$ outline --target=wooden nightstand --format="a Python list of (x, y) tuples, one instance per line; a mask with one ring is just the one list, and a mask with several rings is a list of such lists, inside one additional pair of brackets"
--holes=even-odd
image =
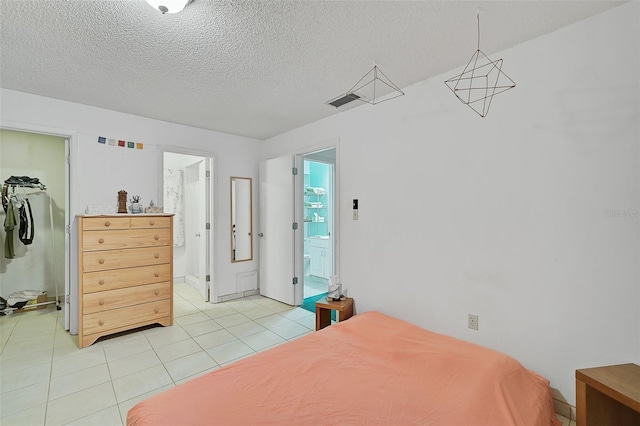
[(354, 303), (353, 298), (348, 298), (347, 296), (346, 300), (336, 301), (327, 301), (326, 299), (322, 299), (316, 302), (316, 331), (317, 331), (331, 324), (331, 311), (334, 310), (339, 312), (339, 322), (351, 318), (353, 315), (353, 307)]
[(633, 364), (616, 365), (576, 370), (576, 394), (577, 426), (607, 426), (640, 425), (640, 366)]

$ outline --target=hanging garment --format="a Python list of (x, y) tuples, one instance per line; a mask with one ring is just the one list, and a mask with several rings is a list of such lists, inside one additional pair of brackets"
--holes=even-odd
[(19, 229), (19, 238), (21, 242), (25, 245), (29, 245), (33, 242), (34, 234), (33, 217), (30, 203), (28, 199), (25, 200), (19, 209), (20, 222)]
[(40, 185), (40, 182), (38, 178), (32, 178), (28, 176), (11, 176), (11, 177), (5, 180), (5, 183), (10, 185), (27, 186), (33, 186)]
[(7, 205), (6, 215), (4, 225), (4, 230), (6, 231), (6, 235), (4, 249), (4, 254), (5, 258), (10, 259), (15, 258), (14, 239), (14, 230), (16, 223), (16, 219), (13, 205), (10, 201)]

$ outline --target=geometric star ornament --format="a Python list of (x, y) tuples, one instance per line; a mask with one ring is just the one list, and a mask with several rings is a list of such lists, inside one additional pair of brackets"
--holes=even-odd
[(483, 118), (487, 115), (494, 96), (515, 87), (515, 82), (502, 71), (502, 66), (503, 60), (499, 59), (495, 61), (490, 60), (479, 48), (479, 14), (478, 17), (478, 48), (469, 61), (461, 74), (455, 76), (445, 81), (445, 83), (452, 91), (460, 101), (468, 106)]
[(337, 108), (348, 103), (356, 100), (374, 105), (404, 95), (404, 92), (387, 77), (376, 64), (368, 73), (367, 73), (349, 90), (344, 94), (327, 102), (327, 104), (331, 105)]

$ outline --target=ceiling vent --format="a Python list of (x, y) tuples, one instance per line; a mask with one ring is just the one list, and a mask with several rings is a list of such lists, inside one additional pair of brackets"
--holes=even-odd
[(360, 98), (361, 97), (353, 93), (347, 93), (347, 94), (339, 97), (333, 100), (328, 102), (328, 104), (333, 106), (337, 108)]

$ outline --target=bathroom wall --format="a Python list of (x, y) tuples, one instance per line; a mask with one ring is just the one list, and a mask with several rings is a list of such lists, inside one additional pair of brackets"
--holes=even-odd
[(318, 235), (327, 236), (331, 229), (332, 217), (332, 199), (333, 195), (331, 191), (331, 179), (332, 165), (325, 163), (305, 160), (305, 172), (309, 174), (309, 186), (323, 188), (327, 191), (325, 195), (318, 198), (311, 196), (306, 197), (306, 201), (311, 201), (320, 200), (325, 208), (317, 212), (320, 217), (324, 217), (325, 221), (320, 223), (315, 222), (314, 209), (309, 209), (307, 213), (311, 222), (308, 224), (310, 233), (308, 236)]

